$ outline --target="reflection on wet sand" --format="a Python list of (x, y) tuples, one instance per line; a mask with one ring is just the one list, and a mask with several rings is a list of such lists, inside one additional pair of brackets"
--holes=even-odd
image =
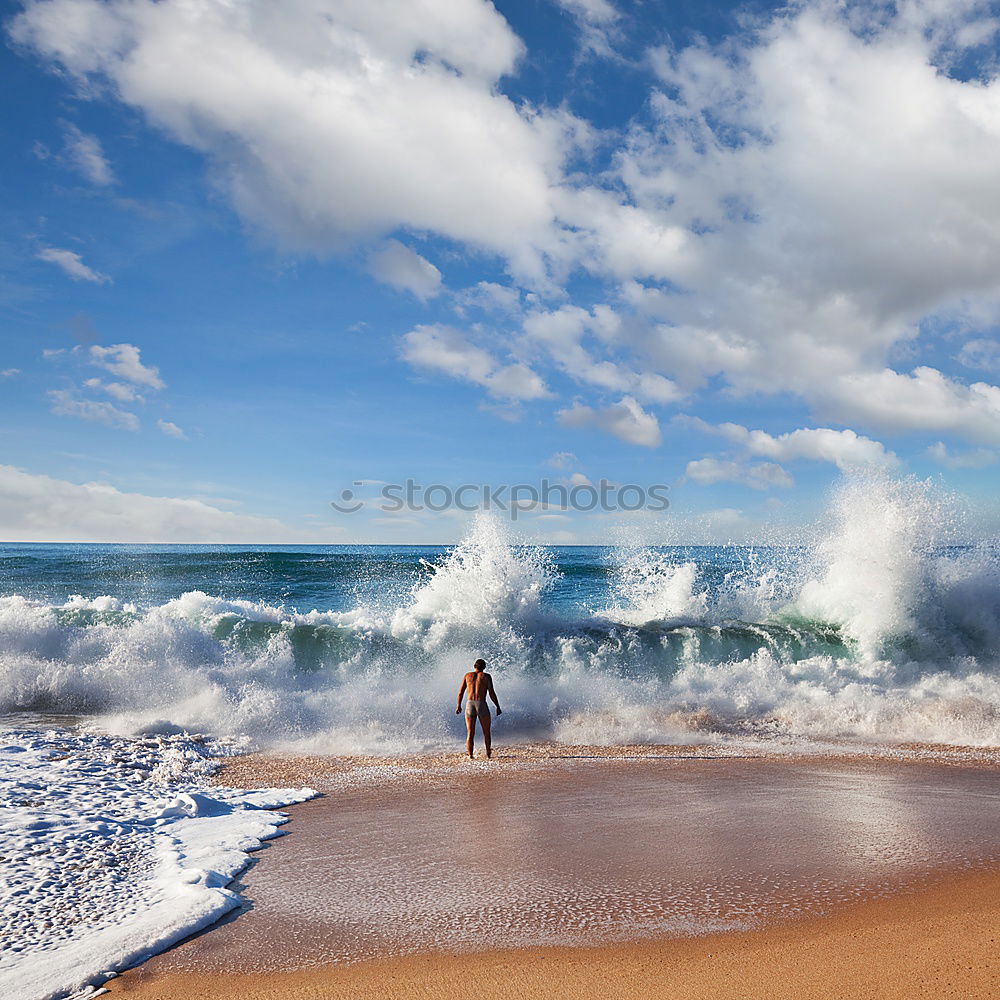
[(295, 807), (290, 831), (246, 877), (245, 894), (253, 907), (236, 920), (147, 963), (144, 976), (179, 971), (257, 972), (308, 967), (425, 951), (583, 944), (739, 929), (828, 911), (846, 902), (920, 885), (937, 871), (986, 867), (1000, 860), (1000, 796), (994, 769), (819, 761), (810, 764), (747, 760), (566, 760), (514, 773), (498, 768), (422, 772), (376, 785), (349, 782), (331, 785), (325, 798)]

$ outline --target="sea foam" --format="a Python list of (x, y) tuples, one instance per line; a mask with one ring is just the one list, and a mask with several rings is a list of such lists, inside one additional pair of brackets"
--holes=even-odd
[(115, 972), (137, 963), (211, 923), (240, 904), (240, 897), (227, 886), (248, 861), (247, 853), (278, 834), (287, 817), (273, 809), (314, 796), (311, 788), (244, 791), (206, 786), (203, 780), (209, 761), (201, 743), (183, 736), (155, 736), (133, 739), (58, 730), (13, 729), (0, 732), (0, 848), (4, 856), (0, 877), (0, 991), (4, 996), (40, 1000), (88, 992)]

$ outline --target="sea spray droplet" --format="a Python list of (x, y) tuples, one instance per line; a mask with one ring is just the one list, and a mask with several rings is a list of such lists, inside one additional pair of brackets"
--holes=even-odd
[(851, 476), (835, 491), (827, 535), (816, 545), (794, 609), (799, 615), (840, 625), (845, 635), (856, 642), (862, 656), (873, 657), (882, 654), (886, 643), (923, 632), (931, 604), (939, 595), (938, 578), (949, 521), (945, 505), (929, 483), (910, 479), (894, 479), (885, 473), (867, 473)]
[(514, 545), (501, 522), (496, 518), (480, 513), (470, 534), (438, 563), (424, 563), (432, 575), (428, 581), (414, 589), (411, 604), (397, 612), (392, 621), (392, 634), (402, 637), (416, 637), (434, 649), (453, 639), (469, 640), (480, 634), (487, 638), (491, 632), (517, 630), (529, 632), (542, 617), (542, 598), (553, 586), (558, 575), (549, 552), (539, 547)]
[(703, 584), (699, 585), (697, 564), (692, 561), (676, 562), (673, 554), (647, 547), (632, 547), (617, 551), (613, 570), (614, 596), (618, 602), (601, 613), (603, 617), (626, 624), (640, 625), (657, 621), (692, 619), (701, 619), (706, 616), (709, 604), (709, 596)]

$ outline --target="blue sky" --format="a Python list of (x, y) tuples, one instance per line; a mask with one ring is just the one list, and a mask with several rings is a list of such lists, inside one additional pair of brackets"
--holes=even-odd
[[(772, 538), (813, 522), (838, 478), (858, 472), (933, 477), (969, 498), (976, 531), (995, 532), (1000, 439), (1000, 312), (1000, 84), (996, 80), (996, 5), (968, 3), (746, 5), (558, 0), (488, 4), (484, 0), (223, 2), (44, 0), (4, 6), (5, 148), (3, 181), (0, 536), (13, 540), (294, 541), (456, 541), (468, 518), (459, 512), (386, 514), (374, 501), (381, 483), (668, 483), (673, 507), (666, 515), (583, 514), (550, 506), (523, 511), (517, 529), (526, 537), (556, 542), (613, 540), (630, 531), (654, 541)], [(363, 510), (341, 516), (328, 504), (359, 479)]]

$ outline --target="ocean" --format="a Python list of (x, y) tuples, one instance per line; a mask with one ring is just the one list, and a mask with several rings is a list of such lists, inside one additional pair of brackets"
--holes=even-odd
[(447, 548), (400, 546), (187, 546), (11, 544), (0, 546), (0, 711), (16, 721), (22, 713), (90, 720), (113, 734), (197, 732), (257, 746), (336, 754), (421, 752), (456, 746), (465, 728), (453, 708), (460, 679), (477, 656), (487, 659), (504, 709), (495, 738), (603, 745), (768, 740), (794, 745), (826, 740), (866, 743), (925, 742), (983, 746), (1000, 745), (1000, 553), (995, 542), (960, 543), (949, 512), (917, 483), (842, 491), (811, 545), (541, 547), (520, 545), (502, 522), (483, 516), (460, 544)]

